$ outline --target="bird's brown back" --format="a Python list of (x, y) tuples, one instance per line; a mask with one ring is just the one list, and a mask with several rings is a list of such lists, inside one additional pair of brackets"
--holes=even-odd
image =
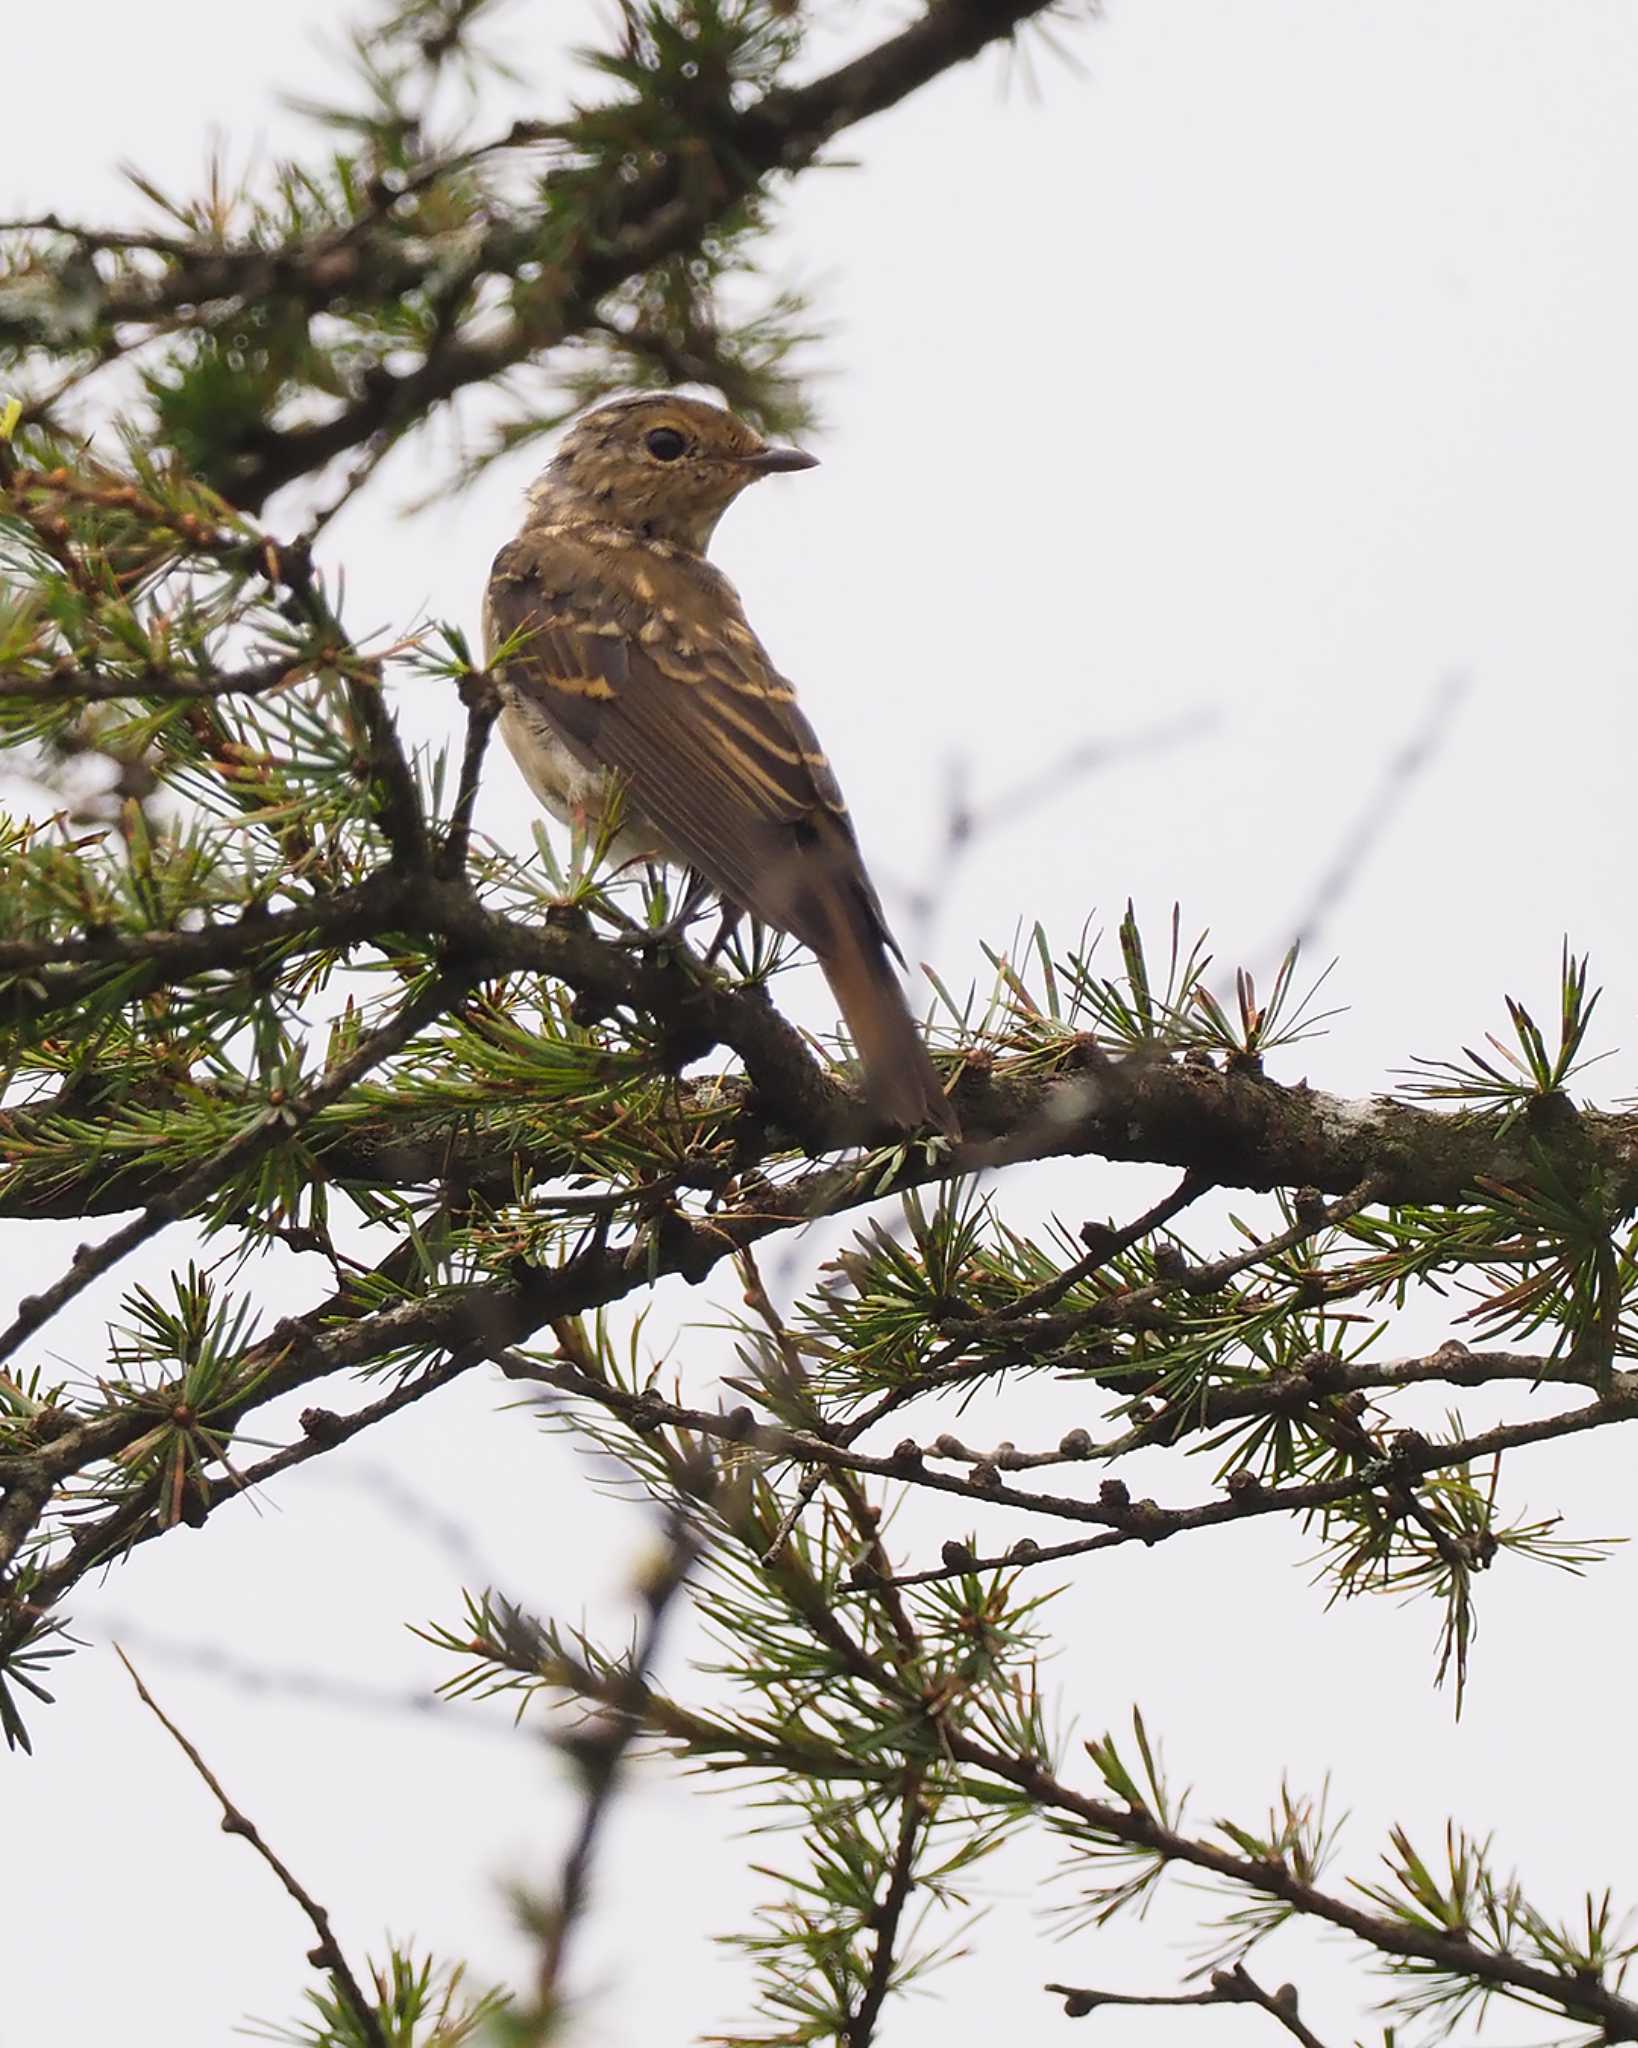
[(487, 631), (508, 709), (501, 726), (543, 802), (576, 820), (620, 793), (620, 847), (690, 865), (731, 905), (799, 938), (818, 957), (863, 1059), (867, 1089), (883, 1116), (910, 1129), (929, 1123), (954, 1136), (957, 1123), (888, 957), (894, 947), (832, 771), (791, 690), (748, 625), (733, 586), (703, 557), (718, 518), (738, 494), (761, 476), (812, 466), (803, 451), (771, 447), (744, 422), (701, 401), (670, 392), (620, 399), (581, 417), (530, 494), (531, 513), (520, 536), (497, 556), (487, 598)]
[(696, 868), (729, 902), (796, 937), (824, 959), (851, 935), (893, 945), (833, 773), (793, 693), (747, 623), (734, 588), (709, 562), (674, 543), (583, 520), (556, 521), (547, 514), (499, 552), (489, 588), (489, 632), (495, 645), (522, 634), (522, 645), (505, 663), (505, 687), (545, 717), (579, 760), (619, 777), (627, 806), (673, 856)]

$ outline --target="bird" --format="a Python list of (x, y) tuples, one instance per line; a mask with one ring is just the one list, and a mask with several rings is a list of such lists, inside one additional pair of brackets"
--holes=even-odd
[(556, 818), (591, 830), (614, 818), (613, 856), (685, 867), (717, 894), (727, 920), (744, 914), (794, 937), (817, 957), (862, 1060), (866, 1099), (887, 1124), (958, 1136), (957, 1118), (912, 1016), (893, 963), (902, 963), (833, 771), (794, 694), (749, 624), (735, 586), (705, 555), (722, 513), (754, 481), (814, 467), (814, 456), (769, 442), (736, 414), (682, 393), (648, 392), (609, 401), (578, 417), (529, 491), (522, 528), (496, 555), (485, 597), (485, 645), (501, 703), (499, 729), (534, 794)]

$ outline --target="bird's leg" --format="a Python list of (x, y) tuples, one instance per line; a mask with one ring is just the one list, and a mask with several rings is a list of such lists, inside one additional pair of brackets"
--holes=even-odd
[(704, 955), (705, 966), (713, 965), (736, 930), (743, 914), (740, 906), (724, 901), (720, 905), (721, 915), (719, 926)]
[[(690, 925), (699, 917), (705, 898), (710, 894), (710, 884), (695, 869), (686, 870), (686, 878), (682, 898), (673, 914), (661, 924), (619, 935), (613, 943), (634, 948), (658, 948), (682, 940)], [(658, 888), (660, 870), (650, 862), (651, 887)]]

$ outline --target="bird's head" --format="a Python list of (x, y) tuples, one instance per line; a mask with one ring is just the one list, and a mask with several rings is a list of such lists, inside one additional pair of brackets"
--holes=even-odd
[(723, 511), (746, 486), (766, 475), (811, 468), (817, 459), (798, 449), (769, 444), (740, 418), (706, 402), (666, 392), (615, 400), (581, 416), (565, 434), (552, 464), (529, 493), (538, 512), (552, 512), (572, 500), (594, 513), (598, 520), (703, 552)]

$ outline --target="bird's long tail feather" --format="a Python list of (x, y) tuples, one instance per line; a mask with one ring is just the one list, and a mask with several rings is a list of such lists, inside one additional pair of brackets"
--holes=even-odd
[(883, 1117), (910, 1130), (930, 1126), (953, 1138), (959, 1135), (957, 1118), (923, 1042), (883, 943), (875, 934), (844, 930), (819, 960), (862, 1061), (867, 1095)]

